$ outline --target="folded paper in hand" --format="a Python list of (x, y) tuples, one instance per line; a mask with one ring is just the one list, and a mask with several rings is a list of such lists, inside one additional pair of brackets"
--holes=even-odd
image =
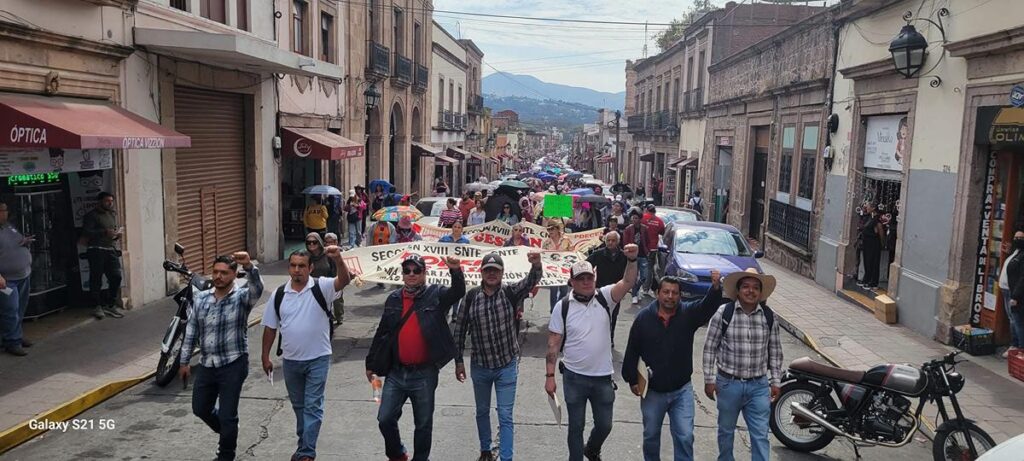
[(645, 399), (648, 389), (648, 385), (650, 372), (643, 360), (639, 358), (638, 363), (638, 378), (637, 385), (639, 389), (640, 397)]
[(561, 406), (556, 394), (553, 396), (549, 396), (549, 403), (558, 425), (561, 425), (561, 420), (562, 416), (561, 411)]

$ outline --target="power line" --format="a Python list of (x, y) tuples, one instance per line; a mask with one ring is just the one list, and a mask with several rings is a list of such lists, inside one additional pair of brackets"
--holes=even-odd
[(625, 68), (625, 59), (617, 59), (613, 60), (609, 60), (585, 63), (568, 64), (560, 65), (538, 67), (513, 69), (509, 72), (535, 72), (567, 69), (591, 67), (602, 66), (608, 66), (616, 64), (622, 65), (623, 69)]
[(538, 58), (532, 58), (515, 60), (501, 61), (495, 62), (492, 64), (501, 64), (536, 61), (554, 59), (570, 58), (574, 57), (589, 56), (599, 54), (605, 54), (619, 52), (631, 51), (635, 48), (624, 48), (626, 49), (608, 50), (600, 51), (588, 53), (584, 53), (568, 55), (544, 57)]
[(537, 94), (546, 99), (555, 99), (548, 96), (535, 89), (524, 84), (520, 82), (506, 73), (499, 70), (492, 65), (488, 63), (484, 62), (483, 64), (491, 68), (497, 73), (511, 81), (516, 84), (524, 88)]

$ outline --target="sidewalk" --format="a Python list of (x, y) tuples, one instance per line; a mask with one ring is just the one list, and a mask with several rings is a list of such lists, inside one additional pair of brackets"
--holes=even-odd
[[(855, 304), (846, 301), (810, 280), (791, 272), (763, 258), (760, 263), (766, 272), (775, 276), (779, 282), (771, 300), (771, 307), (784, 318), (783, 326), (798, 338), (810, 337), (820, 351), (840, 366), (863, 370), (875, 365), (891, 362), (918, 365), (946, 354), (954, 349), (898, 325), (887, 325), (875, 319), (872, 313)], [(957, 396), (968, 418), (973, 419), (999, 443), (1024, 431), (1024, 384), (1007, 375), (1005, 361), (991, 357), (975, 357), (964, 354), (959, 357), (968, 361), (957, 366), (966, 379), (965, 389)], [(929, 403), (924, 410), (932, 425), (935, 420), (935, 406)], [(798, 357), (786, 357), (787, 362)]]
[[(37, 339), (26, 357), (15, 357), (8, 354), (0, 354), (0, 401), (4, 409), (0, 416), (0, 434), (42, 413), (89, 394), (88, 400), (94, 404), (96, 398), (107, 398), (110, 391), (96, 393), (92, 391), (112, 383), (146, 377), (155, 371), (160, 351), (160, 342), (176, 307), (172, 299), (168, 298), (125, 312), (123, 319), (89, 320), (68, 330)], [(265, 287), (263, 298), (268, 297), (275, 287), (287, 280), (287, 265), (279, 262), (265, 265), (262, 274)], [(250, 320), (262, 318), (263, 301), (250, 313)], [(77, 403), (83, 410), (91, 403)], [(57, 315), (75, 315), (72, 311)]]

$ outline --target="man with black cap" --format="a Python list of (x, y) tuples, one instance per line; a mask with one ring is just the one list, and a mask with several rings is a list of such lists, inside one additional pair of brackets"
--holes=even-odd
[[(557, 389), (555, 370), (560, 350), (564, 353), (558, 368), (563, 373), (564, 399), (568, 415), (568, 433), (569, 461), (599, 461), (602, 446), (611, 431), (615, 390), (611, 340), (611, 307), (625, 298), (637, 280), (638, 271), (637, 264), (639, 248), (634, 244), (628, 244), (622, 249), (628, 263), (622, 279), (612, 285), (597, 288), (594, 268), (588, 261), (574, 263), (570, 271), (571, 292), (555, 305), (550, 317), (546, 372), (545, 391), (553, 398)], [(587, 400), (591, 403), (594, 425), (585, 446), (583, 440)]]
[(401, 440), (398, 424), (406, 400), (411, 400), (414, 420), (414, 461), (427, 461), (430, 457), (434, 406), (439, 370), (458, 355), (447, 321), (448, 311), (465, 295), (465, 280), (459, 257), (445, 257), (445, 263), (450, 272), (451, 286), (426, 285), (427, 273), (426, 261), (418, 254), (407, 254), (402, 263), (403, 287), (391, 293), (385, 302), (383, 313), (366, 360), (366, 377), (372, 383), (376, 376), (386, 376), (378, 414), (379, 428), (385, 441), (385, 453), (389, 460), (409, 460), (408, 454)]
[(457, 347), (456, 364), (456, 378), (461, 382), (465, 382), (466, 376), (464, 361), (465, 335), (470, 334), (473, 348), (471, 369), (476, 403), (476, 418), (480, 443), (480, 461), (494, 461), (491, 445), (492, 439), (490, 422), (491, 390), (495, 390), (499, 423), (500, 457), (502, 461), (513, 460), (513, 409), (517, 384), (519, 348), (516, 320), (520, 313), (518, 307), (540, 280), (542, 276), (540, 252), (531, 252), (526, 256), (532, 267), (527, 277), (513, 284), (503, 285), (504, 265), (502, 257), (496, 253), (487, 254), (481, 261), (482, 285), (468, 292), (462, 307), (457, 312), (454, 319), (454, 335)]

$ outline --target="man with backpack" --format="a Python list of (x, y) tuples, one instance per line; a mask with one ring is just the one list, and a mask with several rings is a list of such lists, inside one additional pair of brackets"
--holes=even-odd
[(735, 301), (722, 305), (709, 322), (703, 353), (703, 370), (705, 381), (705, 393), (712, 401), (717, 399), (719, 460), (732, 461), (734, 436), (739, 412), (743, 413), (751, 443), (752, 461), (768, 461), (770, 452), (768, 434), (771, 402), (779, 396), (783, 357), (779, 329), (773, 311), (764, 303), (776, 287), (776, 281), (773, 276), (758, 273), (756, 269), (750, 268), (745, 271), (730, 273), (723, 282), (724, 296)]
[(476, 418), (481, 454), (478, 461), (494, 461), (491, 444), (492, 438), (490, 422), (491, 392), (493, 387), (496, 394), (497, 412), (499, 421), (500, 461), (509, 461), (513, 459), (514, 446), (513, 411), (517, 382), (520, 347), (518, 339), (517, 319), (521, 313), (519, 306), (541, 279), (543, 271), (539, 252), (531, 252), (526, 256), (532, 267), (527, 277), (513, 284), (503, 284), (504, 268), (503, 258), (495, 252), (485, 255), (481, 262), (482, 285), (468, 292), (461, 308), (455, 314), (453, 335), (456, 341), (456, 380), (465, 383), (466, 373), (463, 359), (467, 332), (471, 336), (472, 346), (471, 374), (476, 404)]
[[(568, 436), (569, 461), (601, 461), (601, 447), (611, 431), (616, 386), (613, 380), (614, 370), (612, 362), (611, 331), (611, 307), (625, 298), (637, 280), (637, 262), (639, 248), (633, 243), (622, 248), (627, 264), (623, 278), (615, 284), (596, 288), (595, 271), (591, 263), (582, 260), (571, 267), (569, 283), (572, 289), (569, 294), (556, 303), (551, 315), (546, 360), (545, 390), (552, 399), (557, 391), (555, 376), (556, 366), (563, 375), (564, 399), (568, 415)], [(586, 445), (582, 440), (588, 400), (593, 413), (594, 425)], [(558, 359), (560, 350), (563, 354), (560, 364)]]
[(342, 259), (340, 246), (326, 247), (326, 254), (333, 262), (336, 269), (336, 277), (311, 277), (311, 255), (305, 251), (295, 251), (289, 257), (289, 282), (278, 288), (267, 304), (274, 307), (265, 309), (263, 316), (262, 367), (273, 383), (273, 364), (270, 357), (270, 351), (279, 330), (277, 355), (283, 358), (283, 371), (286, 388), (296, 417), (297, 449), (291, 459), (299, 461), (310, 461), (316, 458), (316, 444), (324, 414), (324, 394), (332, 352), (331, 341), (334, 329), (334, 321), (330, 304), (351, 280), (350, 273)]
[[(628, 383), (633, 394), (640, 397), (643, 427), (643, 457), (645, 461), (660, 461), (661, 432), (666, 413), (668, 415), (676, 460), (693, 461), (693, 451), (695, 406), (691, 378), (693, 367), (693, 341), (698, 328), (705, 325), (721, 304), (722, 296), (719, 271), (712, 270), (710, 276), (712, 285), (702, 300), (679, 302), (683, 280), (672, 276), (661, 277), (657, 287), (657, 299), (638, 313), (631, 328), (622, 365), (622, 377)], [(643, 359), (646, 370), (638, 370), (639, 359)]]
[(703, 201), (701, 197), (701, 190), (696, 190), (698, 191), (693, 192), (692, 196), (688, 202), (688, 207), (696, 211), (699, 215), (703, 216)]

